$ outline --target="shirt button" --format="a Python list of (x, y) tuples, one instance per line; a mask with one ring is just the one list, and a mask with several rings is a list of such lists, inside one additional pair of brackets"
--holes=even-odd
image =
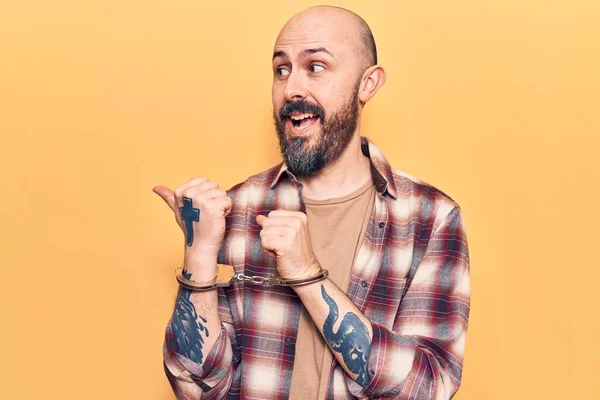
[(361, 286), (364, 288), (366, 288), (368, 285), (368, 283), (364, 280), (361, 282)]
[(380, 222), (378, 226), (380, 227), (378, 228), (384, 228), (385, 224), (384, 222)]
[(292, 344), (291, 340), (288, 338), (285, 339), (285, 344), (290, 345)]

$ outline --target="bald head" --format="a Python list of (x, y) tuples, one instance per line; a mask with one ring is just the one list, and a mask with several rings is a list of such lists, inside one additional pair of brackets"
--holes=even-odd
[(357, 14), (349, 10), (340, 7), (332, 6), (316, 6), (315, 9), (327, 9), (346, 15), (352, 22), (354, 26), (353, 28), (356, 29), (361, 40), (360, 42), (362, 49), (361, 53), (362, 53), (368, 66), (377, 64), (377, 51), (374, 37), (370, 28), (364, 19)]
[(340, 7), (330, 6), (315, 6), (301, 12), (292, 17), (284, 26), (279, 34), (278, 41), (289, 33), (298, 33), (304, 29), (308, 32), (312, 32), (322, 34), (324, 30), (334, 40), (339, 40), (351, 46), (356, 53), (360, 55), (361, 59), (361, 67), (365, 68), (374, 65), (378, 64), (376, 46), (374, 38), (370, 28), (364, 19), (357, 14), (351, 11)]

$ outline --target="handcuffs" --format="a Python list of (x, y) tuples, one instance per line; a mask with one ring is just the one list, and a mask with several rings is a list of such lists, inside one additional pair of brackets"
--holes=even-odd
[(300, 286), (319, 281), (325, 279), (328, 275), (328, 270), (321, 268), (317, 274), (306, 278), (288, 280), (277, 275), (269, 276), (248, 276), (241, 273), (235, 274), (233, 266), (225, 264), (217, 264), (217, 275), (212, 281), (206, 282), (195, 282), (188, 279), (183, 275), (183, 266), (176, 269), (176, 278), (181, 287), (194, 291), (207, 291), (222, 287), (228, 287), (235, 280), (251, 283), (252, 284), (270, 286), (284, 286), (288, 287), (295, 286)]

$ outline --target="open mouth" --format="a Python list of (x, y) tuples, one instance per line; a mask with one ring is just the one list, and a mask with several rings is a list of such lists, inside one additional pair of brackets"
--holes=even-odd
[(316, 114), (312, 113), (293, 113), (287, 117), (294, 130), (299, 133), (306, 131), (317, 122), (318, 122), (319, 118)]

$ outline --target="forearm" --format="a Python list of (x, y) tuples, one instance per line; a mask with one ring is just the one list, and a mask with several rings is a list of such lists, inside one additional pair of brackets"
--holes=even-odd
[[(217, 290), (202, 292), (196, 291), (192, 292), (180, 287), (173, 314), (167, 326), (164, 352), (165, 372), (178, 399), (197, 399), (207, 395), (211, 398), (224, 398), (231, 384), (233, 369), (232, 337), (233, 331), (229, 325), (222, 323), (219, 313), (219, 295)], [(203, 283), (212, 280), (216, 273), (216, 257), (192, 262), (192, 257), (186, 257), (185, 268), (195, 272), (186, 273), (188, 279)], [(196, 321), (196, 326), (189, 321)]]
[[(413, 398), (402, 390), (404, 382), (411, 382), (409, 386), (419, 387), (418, 392), (429, 393), (425, 398), (432, 399), (448, 399), (455, 392), (458, 385), (446, 370), (449, 363), (446, 359), (450, 357), (453, 362), (461, 362), (448, 354), (439, 354), (431, 339), (409, 335), (403, 335), (376, 323), (372, 323), (332, 281), (327, 279), (313, 284), (296, 287), (296, 291), (338, 362), (352, 381), (348, 383), (351, 393), (358, 397), (378, 395), (393, 398)], [(428, 391), (422, 389), (429, 387)]]
[(314, 322), (325, 339), (336, 359), (350, 377), (362, 386), (367, 386), (370, 382), (370, 375), (368, 371), (368, 363), (373, 332), (370, 322), (335, 284), (329, 278), (322, 281), (304, 286), (298, 286), (294, 288)]
[[(219, 334), (221, 325), (218, 309), (218, 292), (214, 290), (203, 292), (193, 291), (180, 287), (175, 303), (173, 314), (170, 321), (170, 325), (172, 333), (172, 340), (168, 340), (167, 346), (170, 350), (183, 356), (200, 365), (204, 363), (205, 358), (214, 345)], [(186, 259), (184, 263), (184, 275), (190, 280), (200, 282), (212, 280), (216, 274), (216, 255), (211, 255), (195, 258), (186, 254)]]

